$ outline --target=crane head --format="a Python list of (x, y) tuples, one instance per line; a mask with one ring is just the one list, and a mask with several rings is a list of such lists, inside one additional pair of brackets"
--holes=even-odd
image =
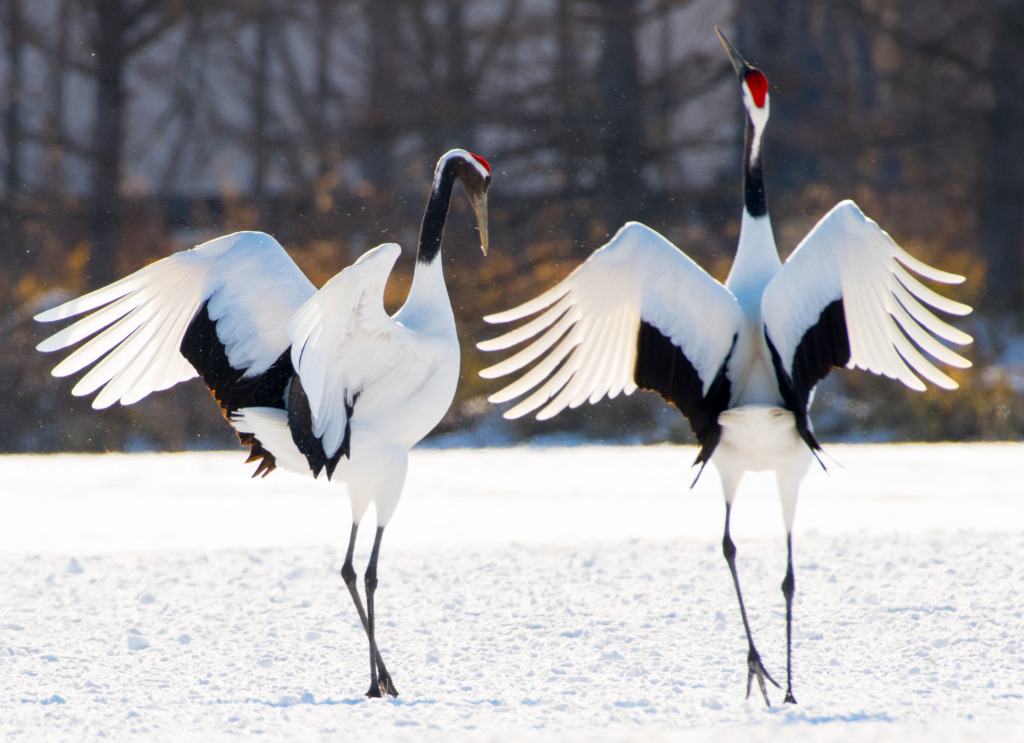
[(768, 82), (763, 72), (749, 64), (720, 30), (716, 27), (716, 32), (721, 42), (726, 49), (743, 90), (744, 104), (753, 117), (757, 111), (767, 115), (769, 102), (768, 87)]
[(486, 256), (488, 247), (488, 220), (487, 191), (491, 182), (491, 174), (490, 165), (484, 158), (464, 150), (453, 150), (445, 155), (439, 163), (438, 169), (439, 173), (443, 163), (449, 159), (453, 160), (455, 165), (455, 175), (461, 183), (474, 211), (480, 236), (482, 253)]

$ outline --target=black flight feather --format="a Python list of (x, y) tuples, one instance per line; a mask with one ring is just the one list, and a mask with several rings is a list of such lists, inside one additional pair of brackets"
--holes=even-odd
[(289, 392), (288, 413), (288, 424), (291, 431), (293, 440), (299, 450), (305, 457), (314, 476), (318, 476), (322, 470), (326, 468), (328, 479), (332, 477), (336, 468), (342, 457), (351, 458), (351, 422), (359, 392), (354, 393), (350, 402), (347, 398), (344, 403), (346, 414), (346, 424), (342, 442), (338, 449), (332, 456), (328, 457), (323, 446), (322, 437), (318, 437), (313, 433), (311, 409), (308, 398), (302, 386), (300, 377), (295, 375)]
[[(199, 374), (220, 406), (225, 417), (229, 420), (232, 413), (247, 407), (271, 407), (281, 409), (285, 407), (284, 393), (289, 381), (294, 375), (289, 348), (262, 374), (246, 377), (244, 369), (236, 369), (229, 363), (224, 345), (217, 336), (215, 323), (210, 317), (205, 301), (188, 327), (180, 345), (180, 351)], [(246, 462), (261, 461), (252, 477), (268, 475), (276, 466), (275, 458), (252, 433), (237, 433), (241, 446), (250, 446), (250, 454)]]
[(826, 306), (822, 311), (817, 322), (806, 330), (795, 351), (792, 361), (792, 374), (786, 372), (784, 364), (766, 329), (765, 334), (783, 402), (785, 408), (794, 414), (797, 431), (814, 453), (820, 451), (821, 447), (809, 426), (808, 411), (811, 393), (815, 387), (833, 368), (846, 366), (851, 356), (843, 300), (838, 298)]
[[(705, 394), (703, 381), (693, 365), (678, 347), (656, 327), (645, 321), (641, 321), (637, 341), (637, 358), (633, 379), (640, 388), (657, 392), (664, 399), (678, 408), (688, 420), (701, 448), (694, 464), (701, 464), (695, 483), (720, 440), (721, 427), (717, 418), (728, 407), (730, 398), (730, 384), (726, 371), (732, 348)], [(737, 341), (734, 335), (733, 348)]]

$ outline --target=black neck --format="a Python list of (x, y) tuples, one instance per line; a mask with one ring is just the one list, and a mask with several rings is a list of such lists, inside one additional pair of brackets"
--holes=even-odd
[(441, 243), (459, 163), (458, 159), (453, 158), (446, 161), (440, 175), (436, 178), (426, 207), (421, 225), (420, 238), (417, 255), (417, 262), (430, 263), (436, 259), (440, 252)]
[(763, 166), (763, 132), (758, 144), (758, 149), (756, 155), (756, 160), (752, 162), (751, 153), (751, 146), (754, 134), (754, 129), (749, 114), (746, 119), (744, 143), (744, 175), (743, 179), (744, 193), (744, 202), (746, 210), (753, 218), (767, 215), (767, 206)]

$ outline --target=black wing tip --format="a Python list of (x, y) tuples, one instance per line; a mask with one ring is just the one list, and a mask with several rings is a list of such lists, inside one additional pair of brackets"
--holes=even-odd
[(691, 466), (691, 468), (700, 465), (700, 467), (690, 486), (690, 489), (694, 489), (703, 473), (710, 458), (703, 458), (703, 449)]
[[(721, 431), (718, 416), (729, 406), (731, 387), (726, 371), (738, 336), (734, 334), (730, 349), (705, 395), (703, 382), (692, 363), (678, 347), (654, 325), (642, 319), (637, 338), (637, 359), (634, 371), (634, 380), (638, 387), (656, 392), (667, 402), (677, 407), (687, 419), (701, 447), (695, 465), (708, 462), (720, 439)], [(697, 477), (703, 472), (703, 466)]]
[(816, 322), (805, 330), (793, 354), (792, 373), (788, 373), (778, 351), (765, 327), (764, 332), (784, 407), (794, 415), (798, 432), (823, 468), (828, 470), (818, 453), (824, 451), (810, 428), (808, 413), (811, 393), (818, 383), (826, 377), (832, 369), (845, 366), (849, 361), (851, 354), (843, 300), (839, 297), (823, 307)]
[(330, 458), (325, 454), (322, 438), (315, 435), (312, 428), (312, 416), (308, 398), (303, 388), (300, 377), (297, 373), (292, 380), (287, 408), (289, 428), (296, 446), (306, 459), (313, 476), (317, 478), (324, 469), (330, 481), (342, 457), (350, 458), (351, 448), (351, 420), (355, 404), (359, 396), (358, 391), (353, 397), (351, 402), (345, 401), (346, 425), (342, 442), (337, 451)]

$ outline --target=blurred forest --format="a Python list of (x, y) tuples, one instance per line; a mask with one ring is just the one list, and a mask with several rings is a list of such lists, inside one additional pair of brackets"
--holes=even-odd
[(492, 162), (490, 256), (482, 258), (466, 201), (457, 195), (444, 240), (445, 269), (462, 339), (463, 374), (457, 398), (434, 440), (483, 446), (540, 437), (629, 441), (689, 440), (684, 418), (650, 393), (569, 412), (541, 426), (531, 420), (506, 423), (484, 398), (497, 387), (476, 374), (490, 362), (473, 345), (492, 334), (480, 317), (525, 299), (561, 278), (631, 218), (665, 234), (720, 280), (727, 274), (739, 229), (742, 125), (739, 88), (713, 28), (718, 24), (771, 83), (772, 111), (766, 142), (768, 193), (779, 248), (786, 254), (835, 201), (851, 197), (912, 254), (969, 278), (953, 295), (977, 309), (961, 326), (976, 336), (960, 391), (916, 393), (864, 373), (835, 373), (821, 386), (813, 410), (823, 440), (1016, 439), (1024, 432), (1024, 95), (1024, 2), (938, 3), (930, 0), (84, 0), (0, 0), (0, 452), (172, 449), (233, 446), (233, 436), (197, 379), (127, 407), (95, 412), (49, 372), (58, 359), (33, 349), (54, 328), (33, 322), (33, 313), (113, 280), (171, 253), (241, 228), (273, 233), (318, 286), (369, 248), (392, 239), (405, 249), (389, 288), (392, 312), (409, 284), (419, 224), (436, 158), (452, 147), (468, 148)]

